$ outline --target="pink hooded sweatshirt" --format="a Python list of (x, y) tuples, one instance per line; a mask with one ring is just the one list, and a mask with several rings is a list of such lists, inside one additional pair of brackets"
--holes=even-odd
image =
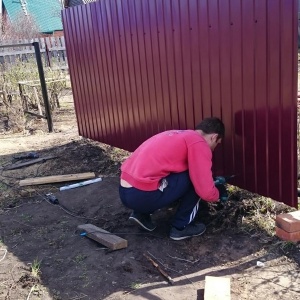
[(171, 173), (178, 173), (188, 170), (190, 178), (194, 186), (196, 192), (201, 199), (208, 201), (218, 201), (219, 197), (219, 192), (214, 183), (211, 170), (212, 166), (212, 152), (209, 146), (205, 140), (200, 134), (193, 130), (170, 130), (158, 134), (150, 138), (140, 145), (122, 165), (121, 170), (121, 178), (125, 180), (131, 185), (136, 188), (145, 191), (152, 191), (158, 189), (161, 179), (167, 176)]

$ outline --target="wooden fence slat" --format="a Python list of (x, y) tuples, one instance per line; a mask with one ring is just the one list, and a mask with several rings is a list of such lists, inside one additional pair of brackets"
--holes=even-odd
[(49, 51), (58, 51), (65, 50), (65, 47), (60, 46), (57, 46), (49, 48)]
[(66, 48), (65, 47), (65, 39), (63, 35), (61, 38), (61, 43), (62, 47)]
[(45, 40), (46, 46), (47, 58), (49, 66), (52, 67), (52, 59), (51, 54), (49, 50), (51, 47), (51, 42), (49, 37), (46, 37)]
[(65, 39), (64, 36), (61, 37), (62, 47), (64, 47), (64, 52), (63, 50), (64, 55), (65, 65), (68, 66), (68, 61), (66, 53), (65, 43)]
[[(0, 57), (3, 56), (14, 56), (22, 54), (33, 54), (36, 52), (33, 50), (25, 50), (27, 49), (19, 51), (4, 52), (0, 52)], [(44, 48), (43, 50), (39, 51), (41, 52), (45, 52)]]
[(58, 67), (60, 69), (67, 69), (68, 67), (65, 44), (65, 40), (63, 36), (59, 37), (43, 37), (31, 39), (30, 40), (26, 39), (21, 41), (1, 41), (0, 45), (15, 45), (10, 48), (0, 48), (0, 64), (5, 63), (13, 63), (17, 60), (27, 60), (29, 55), (33, 57), (35, 53), (33, 45), (24, 46), (18, 46), (18, 44), (24, 44), (28, 43), (39, 42), (40, 47), (40, 51), (46, 63), (46, 65), (51, 67), (54, 62), (56, 64), (52, 67)]
[(39, 41), (40, 45), (40, 49), (45, 49), (45, 39), (44, 38), (40, 38)]
[(49, 47), (50, 49), (51, 45), (50, 37), (45, 37), (45, 42), (48, 48)]
[(57, 62), (57, 51), (54, 49), (56, 48), (55, 39), (54, 37), (49, 38), (51, 39), (51, 48), (49, 49), (52, 53), (52, 58), (55, 58), (55, 62)]
[(34, 53), (34, 50), (28, 50), (24, 49), (26, 50), (19, 50), (18, 52), (18, 50), (7, 52), (0, 53), (0, 56), (13, 56), (23, 54), (30, 54)]

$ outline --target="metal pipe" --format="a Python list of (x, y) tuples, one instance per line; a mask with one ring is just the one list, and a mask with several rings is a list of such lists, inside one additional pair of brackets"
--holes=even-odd
[(38, 42), (34, 42), (31, 44), (33, 44), (35, 51), (36, 58), (38, 69), (40, 80), (42, 93), (44, 102), (46, 118), (47, 120), (49, 133), (53, 131), (53, 125), (51, 113), (50, 105), (48, 97), (46, 82), (44, 74), (42, 61), (40, 51), (39, 43)]

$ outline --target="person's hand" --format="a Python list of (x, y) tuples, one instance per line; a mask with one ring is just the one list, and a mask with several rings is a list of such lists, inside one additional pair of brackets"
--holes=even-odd
[(226, 181), (225, 177), (221, 176), (218, 176), (214, 177), (214, 182), (216, 186), (218, 185), (222, 185), (226, 183)]
[(225, 202), (223, 201), (227, 201), (229, 196), (225, 186), (224, 184), (220, 184), (216, 185), (216, 187), (219, 191), (219, 197), (220, 201)]

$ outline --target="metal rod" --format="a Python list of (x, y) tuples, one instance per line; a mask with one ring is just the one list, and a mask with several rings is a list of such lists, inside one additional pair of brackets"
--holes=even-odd
[(44, 74), (42, 61), (41, 57), (39, 44), (38, 42), (34, 42), (33, 45), (34, 46), (37, 63), (39, 74), (42, 92), (43, 98), (44, 100), (45, 112), (48, 125), (48, 129), (50, 133), (51, 132), (53, 131), (53, 124), (52, 119), (50, 106), (47, 92), (47, 88)]

